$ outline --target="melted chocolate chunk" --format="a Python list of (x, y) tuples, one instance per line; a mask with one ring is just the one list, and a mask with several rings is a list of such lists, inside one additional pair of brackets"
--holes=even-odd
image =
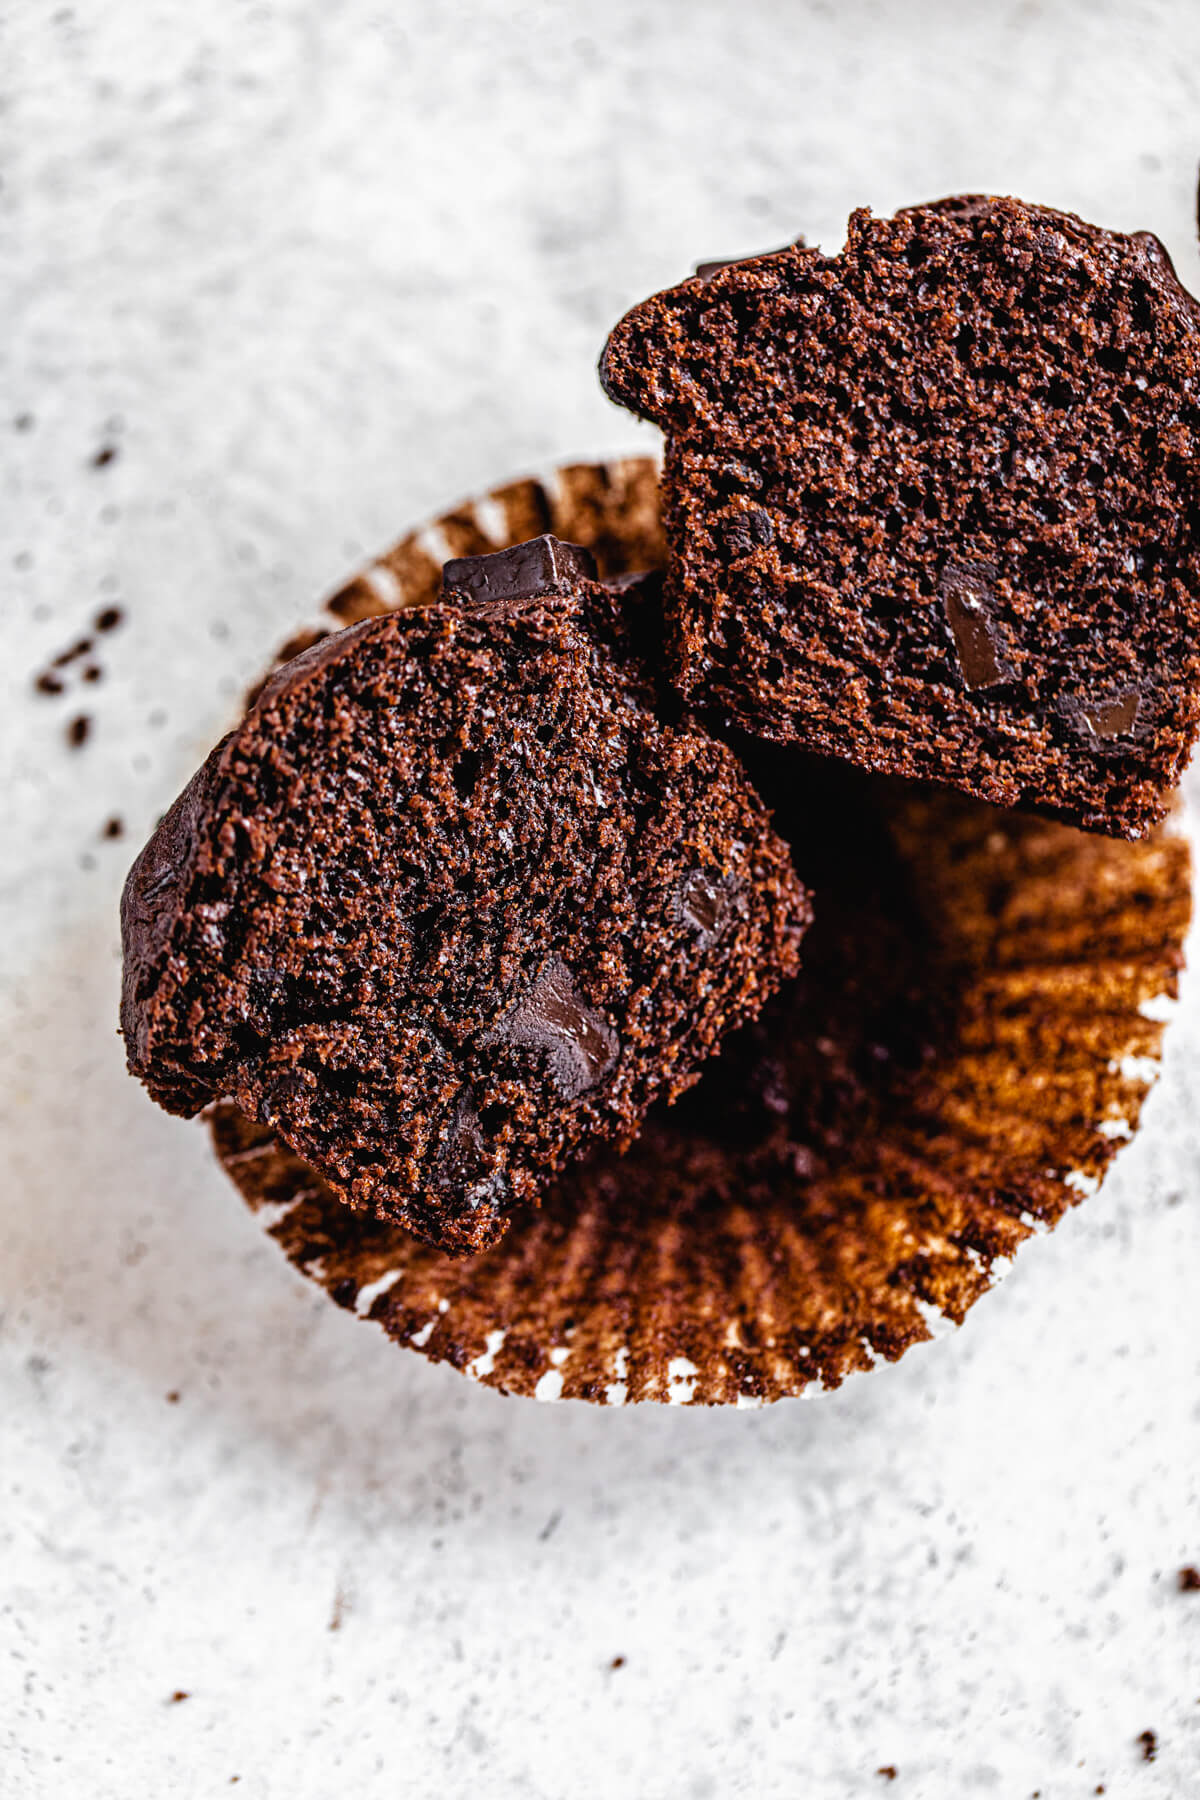
[(1111, 739), (1131, 732), (1136, 722), (1140, 704), (1140, 695), (1134, 690), (1123, 695), (1083, 706), (1080, 710), (1083, 722), (1096, 738)]
[(714, 942), (734, 910), (734, 885), (711, 870), (697, 868), (687, 874), (680, 885), (677, 895), (678, 911), (683, 920), (696, 931), (705, 947)]
[(1000, 638), (993, 621), (995, 567), (981, 562), (946, 564), (939, 587), (947, 621), (953, 635), (965, 687), (972, 691), (997, 685), (1011, 678), (1012, 670), (1004, 658)]
[(459, 558), (446, 563), (443, 573), (443, 594), (447, 600), (466, 606), (481, 617), (504, 617), (523, 603), (545, 595), (569, 591), (580, 579), (596, 579), (596, 562), (591, 552), (582, 546), (565, 543), (548, 534), (522, 544), (484, 555)]
[(619, 1048), (617, 1037), (601, 1016), (580, 998), (566, 964), (556, 958), (536, 977), (531, 987), (492, 1035), (514, 1045), (545, 1053), (551, 1077), (563, 1097), (573, 1100), (597, 1084), (615, 1063)]

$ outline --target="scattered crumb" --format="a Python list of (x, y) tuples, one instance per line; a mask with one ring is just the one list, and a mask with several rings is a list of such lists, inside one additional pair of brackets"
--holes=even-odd
[(81, 748), (88, 738), (91, 728), (91, 721), (88, 715), (80, 715), (71, 721), (67, 728), (66, 735), (69, 746), (76, 749)]
[(170, 1697), (169, 1704), (178, 1704), (190, 1698), (190, 1693), (186, 1690), (175, 1690)]
[(339, 1582), (335, 1590), (331, 1614), (328, 1626), (328, 1631), (335, 1632), (340, 1630), (346, 1615), (350, 1609), (348, 1597)]
[(546, 1542), (551, 1537), (557, 1528), (562, 1518), (561, 1510), (555, 1510), (538, 1533), (538, 1542)]
[(48, 695), (58, 695), (63, 693), (65, 684), (60, 677), (51, 671), (44, 671), (36, 677), (34, 684), (35, 689), (40, 693)]
[(92, 458), (92, 466), (98, 469), (111, 464), (117, 457), (119, 453), (117, 446), (109, 444), (99, 449)]
[(1106, 1793), (1106, 1786), (1102, 1783), (1097, 1785), (1094, 1791), (1095, 1795), (1100, 1796)]
[(86, 682), (91, 683), (95, 683), (101, 680), (103, 672), (100, 666), (96, 664), (90, 664), (82, 671), (82, 679)]
[(122, 609), (116, 606), (111, 606), (102, 610), (96, 617), (94, 624), (96, 630), (102, 633), (107, 633), (117, 628), (123, 621), (124, 615)]
[(889, 1782), (897, 1779), (898, 1771), (896, 1765), (882, 1765), (875, 1772)]
[(166, 1402), (170, 1404), (178, 1404), (181, 1396), (179, 1390), (171, 1390), (165, 1395)]
[(1178, 1587), (1180, 1592), (1200, 1592), (1200, 1569), (1193, 1565), (1189, 1565), (1181, 1568), (1178, 1573)]
[(105, 839), (117, 839), (123, 836), (124, 828), (122, 819), (117, 814), (109, 817), (102, 829), (101, 836)]
[(77, 641), (69, 648), (55, 657), (52, 662), (51, 667), (56, 669), (64, 667), (81, 657), (87, 655), (93, 648), (92, 639), (85, 637)]
[(1152, 1762), (1156, 1760), (1158, 1749), (1157, 1733), (1148, 1729), (1139, 1734), (1137, 1741), (1141, 1747), (1143, 1759), (1147, 1762)]
[(614, 1671), (625, 1667), (627, 1658), (623, 1655), (618, 1655), (613, 1657), (610, 1664), (610, 1668)]

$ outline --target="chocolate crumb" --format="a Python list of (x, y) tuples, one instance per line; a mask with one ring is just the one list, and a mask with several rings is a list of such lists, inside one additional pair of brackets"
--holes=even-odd
[(1200, 1569), (1193, 1565), (1188, 1565), (1180, 1569), (1178, 1573), (1178, 1587), (1180, 1592), (1200, 1592)]
[(61, 695), (64, 691), (64, 684), (61, 678), (51, 671), (44, 671), (36, 677), (34, 684), (36, 691), (46, 695)]
[(170, 1390), (165, 1396), (166, 1402), (170, 1404), (178, 1404), (181, 1396), (179, 1390)]
[(107, 466), (117, 459), (119, 452), (116, 446), (110, 444), (104, 446), (96, 452), (92, 459), (92, 466), (98, 469)]
[(95, 664), (90, 664), (82, 671), (82, 679), (88, 683), (98, 683), (102, 678), (103, 672), (100, 666)]
[(610, 1665), (611, 1670), (616, 1670), (625, 1667), (627, 1658), (623, 1655), (617, 1655), (612, 1658)]
[(896, 1765), (883, 1765), (878, 1768), (876, 1773), (888, 1781), (893, 1781), (897, 1779), (898, 1771)]
[(86, 655), (92, 650), (93, 644), (91, 638), (82, 638), (53, 659), (51, 667), (56, 669), (61, 668)]
[(1147, 1762), (1153, 1762), (1157, 1759), (1158, 1747), (1157, 1734), (1152, 1730), (1148, 1729), (1140, 1733), (1136, 1741), (1141, 1746), (1143, 1759)]
[(347, 1597), (340, 1584), (336, 1588), (328, 1628), (329, 1632), (336, 1632), (340, 1630), (349, 1607)]
[(71, 721), (67, 728), (66, 735), (69, 746), (74, 749), (81, 748), (88, 738), (91, 728), (91, 721), (88, 715), (79, 715)]
[(96, 630), (102, 633), (106, 633), (115, 629), (123, 622), (124, 616), (122, 609), (116, 606), (110, 606), (98, 613), (94, 622)]
[(190, 1692), (185, 1690), (175, 1690), (170, 1697), (169, 1704), (178, 1704), (190, 1698)]

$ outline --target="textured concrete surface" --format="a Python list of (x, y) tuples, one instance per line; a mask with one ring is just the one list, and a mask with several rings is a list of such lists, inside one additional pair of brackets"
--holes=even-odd
[[(591, 369), (606, 327), (626, 304), (708, 256), (808, 235), (835, 246), (851, 204), (879, 209), (967, 186), (1009, 190), (1161, 234), (1195, 285), (1194, 185), (1200, 144), (1200, 13), (1187, 5), (834, 0), (542, 5), (124, 0), (57, 8), (0, 2), (0, 564), (6, 637), (0, 679), (0, 1792), (9, 1797), (444, 1795), (488, 1800), (941, 1797), (1171, 1799), (1200, 1792), (1200, 1595), (1178, 1592), (1177, 1570), (1200, 1560), (1198, 983), (1190, 980), (1143, 1131), (1104, 1188), (1051, 1239), (1035, 1242), (962, 1331), (827, 1397), (761, 1414), (607, 1413), (507, 1402), (391, 1348), (296, 1279), (214, 1168), (202, 1133), (158, 1114), (123, 1074), (116, 1036), (116, 899), (130, 852), (230, 717), (238, 690), (316, 597), (408, 521), (527, 466), (649, 442), (598, 395)], [(34, 695), (31, 678), (110, 604), (125, 616), (57, 696)], [(86, 713), (91, 734), (71, 749), (66, 724)]]

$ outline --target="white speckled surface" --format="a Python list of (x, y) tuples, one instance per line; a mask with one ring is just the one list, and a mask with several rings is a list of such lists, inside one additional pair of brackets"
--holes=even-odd
[[(6, 1799), (430, 1794), (486, 1800), (828, 1800), (1109, 1795), (1154, 1800), (1200, 1792), (1200, 1597), (1176, 1591), (1178, 1566), (1200, 1560), (1198, 990), (1190, 980), (1143, 1131), (1106, 1184), (952, 1335), (827, 1397), (762, 1412), (603, 1411), (508, 1402), (394, 1349), (294, 1276), (214, 1167), (203, 1133), (158, 1114), (124, 1075), (116, 1036), (116, 899), (131, 850), (222, 728), (245, 681), (324, 590), (411, 520), (524, 467), (648, 442), (598, 395), (591, 369), (606, 328), (625, 305), (707, 255), (771, 245), (800, 230), (835, 245), (847, 213), (982, 185), (1158, 231), (1196, 285), (1193, 193), (1200, 136), (1200, 11), (1183, 3), (707, 0), (546, 5), (120, 0), (71, 7), (0, 1), (0, 559), (6, 639), (0, 674), (0, 812), (0, 1791)], [(128, 610), (86, 698), (34, 698), (30, 677), (108, 602)], [(64, 722), (86, 709), (95, 725), (83, 750), (65, 747)], [(99, 839), (110, 814), (126, 820), (125, 840)]]

